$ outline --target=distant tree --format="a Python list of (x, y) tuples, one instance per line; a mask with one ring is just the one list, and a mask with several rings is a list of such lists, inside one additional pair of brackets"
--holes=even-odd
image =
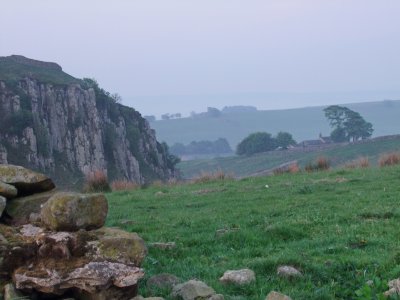
[(149, 116), (144, 116), (145, 119), (150, 122), (155, 122), (156, 121), (156, 117), (153, 115), (147, 115)]
[(166, 113), (168, 114), (165, 114), (161, 115), (161, 119), (164, 120), (169, 120), (170, 118), (170, 114)]
[(281, 148), (286, 149), (291, 145), (295, 145), (296, 143), (296, 142), (291, 134), (287, 132), (279, 132), (275, 138), (276, 142), (276, 146)]
[(111, 93), (111, 98), (113, 99), (115, 103), (121, 103), (122, 101), (122, 97), (117, 93), (113, 93), (112, 95)]
[(264, 132), (256, 132), (258, 133), (253, 133), (248, 136), (239, 143), (237, 147), (236, 153), (239, 155), (249, 155), (257, 153), (262, 152), (273, 150), (276, 148), (276, 142), (274, 138), (272, 138), (271, 134)]
[(174, 143), (170, 148), (170, 152), (175, 155), (185, 155), (186, 153), (186, 148), (184, 144), (180, 143)]
[(175, 118), (181, 118), (182, 117), (181, 113), (176, 113), (175, 116)]
[(217, 117), (221, 116), (222, 112), (221, 114), (221, 111), (216, 108), (212, 107), (208, 107), (207, 110), (207, 115), (210, 117)]
[(363, 117), (358, 113), (349, 109), (346, 107), (342, 107), (337, 105), (333, 105), (326, 108), (324, 110), (325, 115), (333, 129), (331, 136), (332, 139), (337, 142), (348, 141), (355, 141), (361, 139), (365, 139), (371, 136), (373, 132), (373, 127), (371, 123), (365, 121)]

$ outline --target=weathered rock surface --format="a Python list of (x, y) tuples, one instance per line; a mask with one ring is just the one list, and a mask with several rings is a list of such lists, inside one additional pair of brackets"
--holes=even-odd
[(275, 291), (271, 291), (267, 296), (265, 300), (293, 300), (290, 297), (283, 294), (279, 293)]
[(0, 196), (0, 216), (1, 218), (2, 214), (6, 207), (6, 203), (7, 201), (5, 197)]
[(85, 229), (89, 230), (99, 228), (104, 225), (108, 210), (108, 206), (106, 198), (101, 194), (89, 194), (67, 193), (57, 193), (50, 198), (43, 206), (41, 210), (41, 220), (49, 229), (61, 231), (75, 231), (81, 229)]
[(2, 164), (4, 165), (0, 165), (0, 181), (6, 183), (15, 187), (18, 191), (18, 195), (29, 195), (40, 192), (52, 190), (55, 186), (52, 180), (43, 174), (39, 173), (33, 171), (20, 166), (10, 165), (6, 165)]
[(137, 281), (145, 275), (140, 268), (117, 263), (105, 262), (94, 262), (84, 263), (79, 259), (74, 259), (69, 261), (68, 265), (64, 265), (56, 260), (48, 260), (29, 266), (24, 266), (19, 268), (14, 272), (13, 276), (17, 289), (30, 290), (36, 290), (43, 293), (62, 295), (66, 290), (74, 288), (91, 294), (95, 294), (100, 290), (104, 290), (112, 286), (120, 288), (132, 287), (136, 287)]
[(172, 291), (173, 287), (178, 284), (180, 283), (180, 279), (177, 277), (171, 274), (165, 273), (161, 273), (163, 274), (158, 274), (151, 277), (147, 280), (146, 285), (148, 290), (152, 293), (154, 293), (161, 289), (164, 290)]
[(17, 196), (18, 192), (16, 188), (13, 186), (9, 184), (3, 183), (5, 182), (0, 181), (0, 196), (2, 196), (9, 199), (14, 197)]
[(302, 277), (302, 273), (295, 268), (291, 266), (279, 266), (277, 270), (277, 275), (281, 277), (288, 278)]
[(137, 266), (140, 266), (147, 253), (147, 249), (143, 240), (137, 234), (124, 231), (117, 228), (101, 228), (90, 233), (96, 237), (96, 241), (91, 242), (92, 250), (89, 255), (93, 256), (94, 258), (99, 257), (111, 261), (123, 263), (133, 263)]
[[(38, 80), (39, 74), (27, 75), (26, 70), (21, 77), (11, 82), (0, 81), (0, 108), (3, 120), (26, 115), (33, 115), (32, 121), (28, 119), (18, 130), (9, 130), (4, 125), (0, 134), (0, 163), (19, 163), (58, 175), (56, 170), (63, 169), (63, 181), (75, 181), (77, 173), (80, 176), (96, 170), (105, 170), (116, 178), (123, 178), (139, 183), (143, 183), (153, 178), (166, 179), (174, 176), (174, 171), (164, 147), (157, 142), (155, 133), (145, 119), (135, 110), (115, 102), (96, 85), (91, 85), (66, 74), (59, 68), (57, 75), (62, 81), (55, 84), (44, 79)], [(48, 63), (34, 61), (28, 58), (0, 57), (0, 59), (14, 64), (16, 68), (23, 70), (27, 67), (30, 74), (32, 62), (47, 72)]]
[(30, 223), (32, 220), (30, 219), (32, 214), (36, 214), (40, 215), (41, 207), (49, 198), (55, 194), (55, 191), (50, 191), (48, 192), (40, 193), (24, 197), (13, 199), (8, 201), (6, 211), (9, 217), (11, 217), (10, 223), (16, 225), (22, 225)]
[(242, 269), (240, 270), (230, 270), (226, 271), (220, 279), (219, 278), (220, 282), (227, 284), (244, 285), (250, 284), (250, 283), (255, 281), (256, 279), (254, 271), (253, 271), (249, 269)]
[(3, 286), (9, 283), (6, 287), (6, 299), (14, 299), (21, 296), (27, 299), (61, 299), (90, 300), (106, 300), (113, 299), (128, 300), (137, 295), (138, 281), (145, 275), (140, 265), (148, 251), (143, 240), (135, 233), (126, 232), (116, 228), (100, 228), (104, 223), (107, 215), (108, 205), (103, 194), (58, 193), (51, 191), (24, 197), (17, 197), (10, 200), (0, 196), (0, 213), (5, 208), (7, 213), (0, 219), (0, 299)]
[[(217, 300), (215, 297), (211, 298), (217, 294), (211, 287), (207, 286), (204, 282), (196, 280), (190, 280), (181, 284), (175, 285), (172, 292), (172, 296), (177, 299), (188, 300), (210, 299)], [(221, 297), (219, 295), (216, 297)]]

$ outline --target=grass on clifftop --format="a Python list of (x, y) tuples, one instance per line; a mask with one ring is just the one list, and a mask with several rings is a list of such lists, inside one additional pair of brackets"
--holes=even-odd
[[(355, 291), (365, 287), (368, 280), (380, 279), (384, 282), (373, 288), (380, 292), (387, 290), (386, 281), (400, 277), (400, 183), (400, 166), (393, 167), (347, 170), (337, 170), (315, 173), (287, 174), (269, 177), (244, 179), (239, 181), (223, 180), (207, 183), (170, 186), (155, 186), (129, 192), (118, 192), (107, 194), (110, 207), (107, 225), (138, 233), (147, 242), (176, 242), (176, 250), (160, 250), (151, 248), (143, 266), (146, 272), (146, 278), (159, 273), (172, 273), (185, 281), (196, 278), (205, 282), (228, 299), (263, 300), (272, 289), (284, 293), (295, 299), (373, 299), (373, 293), (363, 298), (357, 298)], [(223, 286), (218, 280), (226, 270), (248, 268), (255, 270), (257, 281), (246, 287)], [(295, 281), (277, 278), (276, 270), (279, 265), (293, 265), (305, 275)], [(215, 236), (218, 229), (235, 229), (219, 237)], [(140, 285), (140, 294), (149, 295), (143, 280)], [(169, 299), (167, 294), (158, 295)]]

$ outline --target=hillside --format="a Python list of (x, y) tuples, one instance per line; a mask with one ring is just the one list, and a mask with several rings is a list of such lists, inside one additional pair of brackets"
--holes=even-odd
[(125, 179), (141, 183), (149, 182), (155, 179), (165, 179), (174, 176), (174, 167), (166, 148), (156, 140), (155, 134), (145, 119), (135, 110), (118, 103), (92, 79), (81, 80), (64, 73), (59, 65), (30, 59), (20, 56), (0, 57), (0, 109), (2, 116), (0, 123), (0, 162), (21, 165), (39, 170), (54, 177), (59, 185), (80, 185), (85, 174), (98, 170), (106, 171), (110, 179)]
[[(297, 109), (262, 111), (251, 111), (224, 113), (218, 117), (187, 118), (155, 121), (151, 123), (151, 127), (155, 129), (159, 140), (164, 141), (171, 145), (177, 142), (187, 144), (192, 141), (211, 140), (215, 140), (218, 138), (226, 138), (233, 149), (245, 137), (251, 133), (259, 131), (265, 131), (274, 135), (280, 131), (286, 131), (291, 133), (296, 141), (300, 142), (304, 140), (317, 138), (321, 132), (324, 135), (329, 135), (331, 130), (322, 110), (325, 107), (307, 107)], [(400, 113), (400, 101), (369, 102), (343, 105), (360, 113), (367, 121), (372, 123), (375, 130), (372, 136), (378, 136), (396, 134), (400, 133), (400, 124), (398, 120)]]
[[(376, 297), (388, 289), (387, 282), (400, 276), (399, 257), (400, 241), (398, 237), (398, 226), (400, 218), (399, 200), (400, 188), (399, 181), (400, 167), (388, 167), (352, 170), (334, 170), (330, 172), (289, 174), (269, 177), (249, 178), (237, 181), (228, 180), (197, 184), (154, 186), (139, 190), (115, 192), (107, 195), (110, 207), (107, 225), (120, 227), (125, 230), (138, 233), (149, 244), (155, 242), (175, 242), (177, 247), (169, 251), (151, 247), (143, 266), (147, 275), (140, 288), (139, 294), (149, 297), (151, 292), (146, 288), (145, 280), (155, 274), (172, 273), (184, 281), (194, 278), (203, 281), (230, 300), (263, 300), (271, 290), (279, 291), (295, 299), (385, 299)], [(218, 280), (226, 270), (232, 270), (250, 267), (256, 274), (256, 281), (250, 285), (239, 287), (221, 284)], [(282, 265), (294, 266), (302, 272), (302, 278), (290, 280), (278, 277), (275, 270)], [(168, 291), (160, 291), (156, 295), (171, 300)], [(367, 292), (362, 296), (356, 297), (356, 291), (362, 289)], [(373, 286), (369, 288), (366, 283), (373, 279)]]
[(178, 164), (178, 166), (184, 178), (192, 178), (197, 176), (203, 172), (214, 172), (220, 170), (238, 177), (250, 176), (256, 173), (271, 169), (290, 161), (297, 160), (300, 167), (303, 167), (309, 162), (321, 156), (328, 158), (333, 166), (337, 166), (358, 158), (363, 156), (368, 157), (371, 164), (375, 165), (381, 153), (396, 151), (400, 151), (400, 136), (393, 136), (386, 139), (378, 138), (354, 144), (334, 145), (326, 149), (298, 151), (299, 150), (274, 151), (256, 154), (251, 156), (237, 156), (198, 160), (184, 161)]

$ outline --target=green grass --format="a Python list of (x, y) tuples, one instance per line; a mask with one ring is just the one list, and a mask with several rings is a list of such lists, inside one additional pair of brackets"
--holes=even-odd
[[(275, 110), (222, 114), (222, 116), (217, 118), (208, 117), (202, 118), (187, 118), (167, 120), (162, 120), (151, 123), (151, 127), (156, 130), (158, 140), (167, 142), (169, 146), (177, 142), (188, 144), (193, 141), (210, 140), (215, 140), (219, 138), (226, 138), (234, 150), (238, 143), (251, 133), (262, 131), (268, 132), (275, 135), (280, 131), (290, 132), (297, 142), (309, 139), (317, 139), (320, 133), (327, 137), (330, 134), (331, 130), (323, 112), (323, 106), (318, 107), (310, 107), (294, 109), (280, 110)], [(343, 105), (360, 113), (367, 121), (372, 123), (374, 128), (373, 136), (389, 135), (399, 133), (399, 126), (398, 117), (400, 113), (400, 101), (381, 101)]]
[(14, 84), (25, 77), (29, 77), (38, 80), (39, 82), (43, 82), (58, 85), (63, 85), (75, 83), (80, 83), (80, 80), (77, 79), (60, 70), (50, 69), (45, 67), (26, 64), (15, 61), (12, 57), (4, 57), (0, 59), (0, 81), (5, 81), (10, 84)]
[(288, 161), (297, 160), (301, 167), (320, 156), (328, 157), (334, 167), (363, 156), (368, 157), (371, 164), (375, 165), (381, 153), (396, 151), (400, 151), (400, 138), (386, 140), (372, 140), (368, 142), (360, 144), (351, 144), (344, 146), (339, 146), (329, 149), (309, 152), (276, 151), (272, 152), (262, 153), (250, 156), (234, 156), (230, 157), (201, 160), (184, 161), (176, 165), (181, 171), (184, 178), (192, 178), (203, 172), (212, 172), (217, 170), (221, 170), (228, 174), (232, 174), (238, 177), (248, 176), (257, 172), (270, 169)]
[[(138, 233), (147, 242), (177, 242), (177, 249), (160, 251), (151, 247), (143, 266), (146, 272), (146, 278), (156, 274), (167, 272), (186, 280), (196, 278), (205, 282), (228, 299), (263, 300), (271, 290), (281, 291), (295, 299), (356, 299), (355, 291), (363, 287), (368, 280), (381, 278), (385, 283), (378, 287), (379, 292), (386, 290), (386, 281), (400, 276), (400, 235), (399, 231), (400, 213), (400, 167), (347, 170), (340, 169), (326, 172), (290, 174), (268, 177), (249, 178), (238, 181), (229, 180), (217, 181), (206, 184), (188, 184), (172, 186), (156, 186), (130, 192), (119, 192), (107, 194), (110, 207), (107, 225)], [(257, 282), (245, 287), (224, 286), (217, 281), (227, 269), (251, 268), (256, 272)], [(290, 281), (278, 278), (276, 274), (277, 266), (288, 264), (298, 268), (305, 274), (302, 278)], [(222, 228), (236, 228), (240, 229), (219, 237), (215, 235), (215, 231)], [(148, 295), (144, 281), (140, 285), (140, 294)], [(136, 222), (130, 225), (120, 222), (127, 219)], [(167, 294), (159, 295), (170, 299)]]

